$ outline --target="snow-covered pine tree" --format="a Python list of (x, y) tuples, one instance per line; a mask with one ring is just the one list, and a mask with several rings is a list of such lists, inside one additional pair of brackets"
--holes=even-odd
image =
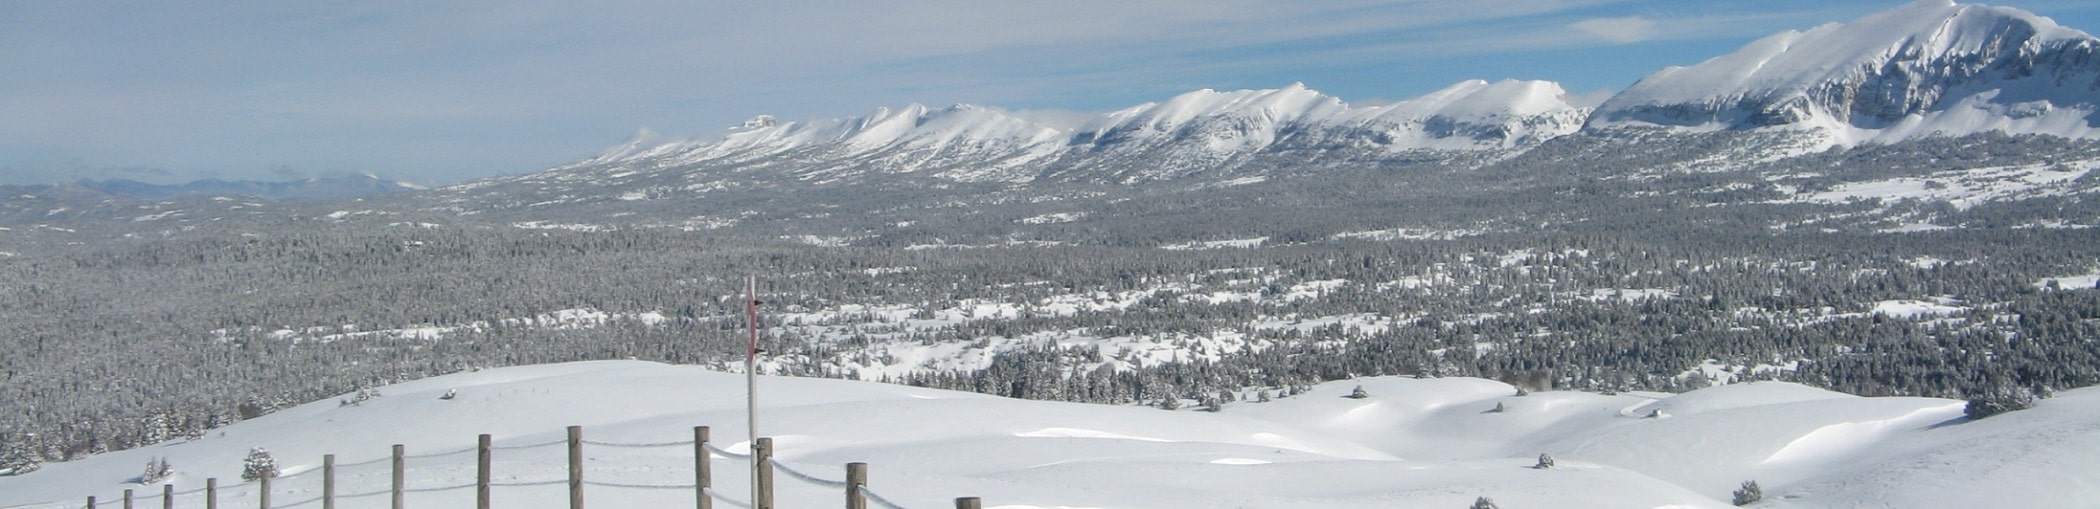
[(251, 449), (244, 463), (244, 469), (241, 477), (243, 481), (255, 481), (267, 477), (272, 478), (277, 477), (279, 471), (274, 459), (264, 447), (256, 447)]
[(1537, 463), (1532, 467), (1536, 469), (1546, 469), (1553, 468), (1555, 464), (1554, 459), (1549, 454), (1543, 453), (1539, 455)]
[(2035, 402), (2034, 394), (2027, 389), (2018, 387), (2000, 387), (1971, 398), (1967, 402), (1963, 413), (1972, 420), (1978, 420), (2003, 413), (2031, 408)]
[(1745, 506), (1762, 500), (1762, 494), (1761, 487), (1753, 480), (1743, 482), (1740, 488), (1732, 493), (1733, 497), (1732, 501), (1735, 506)]
[(1369, 397), (1368, 393), (1361, 385), (1357, 385), (1347, 397), (1351, 399), (1364, 399)]
[(1482, 496), (1477, 498), (1475, 502), (1471, 505), (1469, 509), (1499, 509), (1492, 499), (1484, 496)]
[(172, 468), (166, 458), (159, 457), (149, 458), (149, 459), (143, 472), (140, 477), (139, 483), (148, 485), (156, 483), (166, 479), (172, 475)]
[(172, 417), (167, 413), (157, 413), (148, 417), (147, 421), (143, 427), (144, 434), (141, 438), (142, 444), (155, 444), (169, 440), (178, 435), (172, 422)]
[(1158, 408), (1165, 410), (1177, 410), (1181, 408), (1180, 398), (1177, 396), (1167, 396), (1160, 400), (1155, 406)]

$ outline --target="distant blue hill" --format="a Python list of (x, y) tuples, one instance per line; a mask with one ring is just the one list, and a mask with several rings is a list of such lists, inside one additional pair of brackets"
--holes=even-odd
[(143, 199), (161, 199), (185, 196), (248, 196), (275, 201), (323, 201), (347, 199), (421, 189), (417, 186), (366, 175), (342, 177), (317, 178), (286, 182), (236, 181), (208, 179), (173, 185), (158, 185), (129, 180), (81, 181), (79, 185), (97, 191), (113, 195)]

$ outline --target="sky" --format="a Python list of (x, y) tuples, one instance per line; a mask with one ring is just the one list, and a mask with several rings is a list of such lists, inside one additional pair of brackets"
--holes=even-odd
[[(586, 2), (466, 2), (320, 1), (256, 2), (0, 2), (0, 185), (120, 178), (167, 184), (204, 178), (275, 180), (366, 174), (431, 186), (536, 171), (594, 155), (646, 130), (674, 137), (706, 136), (761, 114), (789, 120), (859, 116), (881, 106), (975, 104), (1018, 110), (1107, 111), (1191, 91), (1277, 88), (1298, 82), (1353, 104), (1406, 100), (1470, 78), (1558, 80), (1570, 93), (1599, 97), (1666, 66), (1695, 64), (1771, 33), (1847, 21), (1903, 2), (1806, 0), (1077, 0), (1022, 2), (942, 0), (708, 2), (641, 0)], [(2089, 32), (2100, 31), (2100, 1), (2033, 0), (2013, 5)]]

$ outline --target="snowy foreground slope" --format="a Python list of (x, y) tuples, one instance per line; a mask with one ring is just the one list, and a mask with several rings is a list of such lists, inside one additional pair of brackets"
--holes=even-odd
[[(2095, 390), (2067, 391), (2033, 409), (1970, 423), (1956, 401), (1922, 398), (1858, 398), (1785, 383), (1740, 384), (1675, 395), (1548, 392), (1517, 397), (1510, 385), (1479, 379), (1372, 378), (1321, 385), (1309, 393), (1267, 403), (1239, 402), (1218, 413), (1028, 401), (865, 382), (763, 377), (761, 429), (774, 438), (784, 464), (826, 479), (841, 479), (844, 462), (868, 461), (873, 491), (902, 507), (950, 507), (955, 496), (982, 496), (988, 508), (1209, 508), (1464, 507), (1484, 495), (1506, 508), (1727, 508), (1729, 492), (1744, 480), (1759, 480), (1770, 507), (2089, 507), (2100, 500), (2100, 393)], [(339, 507), (386, 507), (387, 461), (389, 444), (407, 444), (408, 504), (417, 507), (471, 507), (474, 472), (474, 435), (492, 433), (497, 484), (556, 483), (494, 489), (496, 507), (566, 507), (564, 447), (563, 426), (582, 425), (588, 442), (668, 445), (645, 447), (586, 446), (586, 480), (621, 485), (691, 484), (691, 425), (712, 425), (717, 447), (744, 452), (743, 376), (646, 362), (604, 361), (485, 370), (394, 385), (360, 406), (325, 400), (223, 428), (202, 439), (112, 453), (0, 479), (0, 508), (78, 507), (91, 494), (112, 508), (125, 487), (156, 495), (160, 489), (132, 484), (151, 456), (169, 459), (178, 493), (202, 487), (205, 476), (222, 479), (221, 505), (253, 508), (255, 486), (237, 483), (245, 452), (258, 445), (272, 451), (286, 474), (273, 489), (273, 507), (318, 507), (321, 455), (337, 454)], [(591, 507), (692, 507), (692, 491), (590, 484), (585, 493)], [(840, 491), (780, 475), (780, 507), (837, 507)], [(716, 458), (716, 483), (730, 507), (746, 498), (743, 460)], [(1541, 451), (1557, 458), (1555, 469), (1530, 469)], [(177, 495), (177, 507), (202, 507), (202, 494)], [(1371, 397), (1344, 398), (1359, 383)]]

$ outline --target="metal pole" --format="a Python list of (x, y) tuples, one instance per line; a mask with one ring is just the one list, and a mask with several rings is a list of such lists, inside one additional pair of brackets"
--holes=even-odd
[(756, 386), (756, 357), (759, 352), (757, 313), (758, 302), (755, 290), (755, 275), (747, 278), (747, 291), (746, 312), (748, 339), (746, 370), (747, 378), (747, 438), (753, 449), (751, 459), (752, 478), (751, 495), (755, 509), (770, 509), (757, 506), (760, 496), (760, 485), (757, 477), (763, 460), (756, 454), (758, 442), (756, 411), (757, 407)]

